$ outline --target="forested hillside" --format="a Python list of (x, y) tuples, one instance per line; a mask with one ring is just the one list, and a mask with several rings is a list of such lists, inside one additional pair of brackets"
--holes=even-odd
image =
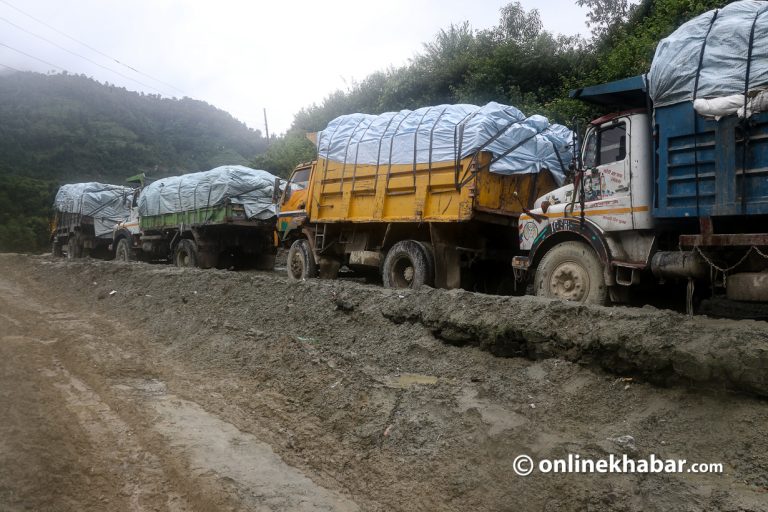
[(198, 100), (162, 98), (158, 95), (147, 95), (100, 83), (86, 77), (65, 74), (45, 75), (34, 73), (14, 73), (0, 76), (0, 172), (36, 178), (75, 181), (116, 181), (145, 170), (160, 175), (182, 171), (207, 170), (223, 163), (246, 164), (266, 148), (266, 141), (258, 131), (251, 130), (227, 113)]
[(184, 172), (206, 170), (225, 164), (248, 164), (268, 146), (260, 132), (252, 130), (229, 114), (206, 103), (188, 98), (172, 99), (138, 93), (99, 83), (86, 77), (64, 74), (45, 75), (25, 72), (0, 75), (0, 250), (35, 250), (47, 246), (47, 222), (53, 197), (59, 183), (90, 181), (121, 183), (127, 177), (143, 171), (155, 178)]
[(544, 28), (537, 10), (526, 11), (519, 2), (511, 2), (501, 10), (498, 25), (484, 30), (475, 30), (466, 22), (442, 29), (406, 66), (374, 73), (345, 91), (338, 91), (328, 96), (322, 104), (310, 106), (298, 113), (289, 132), (256, 161), (260, 165), (287, 173), (295, 163), (311, 159), (314, 147), (305, 139), (305, 133), (323, 129), (331, 119), (343, 114), (358, 112), (374, 114), (446, 103), (484, 104), (491, 101), (514, 105), (527, 114), (542, 114), (557, 122), (570, 125), (575, 115), (583, 122), (597, 113), (578, 102), (568, 99), (568, 90), (578, 87), (628, 77), (648, 71), (658, 41), (669, 34), (685, 21), (705, 11), (731, 3), (723, 0), (645, 0), (632, 4), (625, 0), (573, 0), (587, 8), (592, 35), (588, 38), (570, 37), (552, 33)]

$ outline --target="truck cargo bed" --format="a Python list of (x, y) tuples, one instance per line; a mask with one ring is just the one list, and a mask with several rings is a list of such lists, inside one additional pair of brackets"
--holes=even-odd
[(228, 204), (195, 209), (183, 212), (140, 217), (140, 229), (145, 230), (158, 230), (176, 228), (180, 226), (185, 226), (189, 227), (206, 225), (210, 226), (220, 224), (252, 226), (267, 224), (274, 224), (274, 220), (248, 219), (242, 205)]
[(550, 173), (503, 175), (488, 171), (491, 155), (484, 152), (456, 162), (444, 162), (428, 164), (382, 165), (351, 165), (323, 159), (318, 160), (310, 189), (312, 196), (309, 215), (313, 222), (457, 222), (470, 220), (480, 212), (504, 216), (518, 216), (524, 207), (530, 207), (538, 195), (555, 187), (555, 181)]
[(746, 125), (733, 114), (716, 121), (694, 113), (691, 101), (655, 109), (654, 127), (657, 132), (658, 146), (656, 170), (654, 215), (659, 218), (768, 214), (768, 112), (752, 116)]

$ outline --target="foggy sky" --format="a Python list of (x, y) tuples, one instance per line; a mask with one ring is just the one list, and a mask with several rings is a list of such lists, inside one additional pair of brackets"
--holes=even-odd
[[(267, 109), (270, 133), (280, 133), (288, 129), (297, 111), (321, 100), (337, 89), (345, 89), (374, 71), (405, 64), (442, 28), (468, 20), (474, 29), (488, 28), (498, 23), (500, 9), (508, 0), (387, 0), (379, 2), (360, 0), (291, 1), (113, 0), (0, 0), (0, 45), (0, 64), (17, 69), (44, 72), (65, 70), (134, 90), (174, 97), (187, 96), (207, 102), (226, 111), (253, 128), (264, 131), (263, 108)], [(538, 7), (546, 30), (557, 33), (586, 35), (585, 12), (571, 0), (521, 1), (526, 10)], [(84, 46), (21, 13), (17, 8), (90, 47)]]

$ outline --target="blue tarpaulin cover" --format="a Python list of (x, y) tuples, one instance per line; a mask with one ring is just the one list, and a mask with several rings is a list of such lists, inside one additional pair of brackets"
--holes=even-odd
[(272, 201), (276, 177), (267, 171), (253, 169), (239, 165), (228, 165), (215, 168), (209, 171), (190, 173), (179, 176), (164, 178), (153, 182), (145, 187), (140, 194), (138, 203), (139, 215), (148, 216), (183, 212), (222, 204), (227, 200), (235, 204), (244, 205), (246, 216), (250, 219), (268, 219), (276, 215), (276, 206)]
[[(749, 90), (765, 87), (768, 81), (768, 1), (743, 0), (731, 3), (720, 9), (707, 12), (685, 23), (658, 45), (648, 77), (650, 95), (657, 107), (693, 100), (695, 91), (695, 98), (709, 99), (736, 94), (744, 94), (746, 82)], [(750, 59), (748, 59), (750, 47), (750, 36), (754, 25), (754, 32)], [(747, 78), (747, 61), (751, 62)]]
[(54, 201), (54, 207), (58, 212), (75, 213), (93, 217), (95, 236), (100, 237), (111, 235), (113, 227), (118, 223), (127, 219), (130, 215), (133, 193), (132, 188), (95, 182), (67, 184), (60, 187)]
[(465, 104), (436, 106), (375, 115), (359, 114), (343, 115), (333, 120), (318, 136), (318, 153), (320, 157), (352, 165), (421, 164), (454, 161), (482, 150), (491, 152), (495, 157), (490, 171), (501, 174), (537, 173), (544, 168), (549, 169), (560, 184), (564, 179), (565, 171), (572, 158), (572, 132), (564, 126), (550, 123), (545, 117), (538, 115), (526, 116), (517, 108), (492, 102), (482, 107)]

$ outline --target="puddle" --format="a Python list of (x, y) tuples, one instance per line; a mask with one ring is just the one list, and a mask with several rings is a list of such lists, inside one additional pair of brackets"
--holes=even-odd
[(495, 435), (509, 429), (512, 429), (523, 425), (527, 420), (524, 416), (515, 412), (509, 410), (499, 405), (491, 403), (477, 397), (477, 391), (472, 389), (464, 389), (458, 397), (459, 409), (460, 412), (465, 412), (471, 409), (476, 409), (480, 414), (483, 421), (489, 425), (489, 435)]
[(136, 390), (147, 397), (145, 404), (156, 412), (155, 422), (152, 427), (166, 438), (170, 446), (183, 453), (187, 459), (194, 476), (204, 478), (213, 474), (238, 488), (239, 494), (260, 510), (323, 511), (351, 512), (359, 510), (356, 504), (339, 494), (316, 484), (301, 471), (287, 464), (264, 442), (207, 412), (197, 404), (166, 393), (165, 383), (157, 380), (141, 380), (137, 379), (125, 382), (115, 388)]
[(416, 385), (435, 385), (438, 381), (438, 377), (418, 374), (402, 374), (398, 377), (394, 378), (390, 378), (388, 384), (392, 387), (402, 388), (404, 389)]

